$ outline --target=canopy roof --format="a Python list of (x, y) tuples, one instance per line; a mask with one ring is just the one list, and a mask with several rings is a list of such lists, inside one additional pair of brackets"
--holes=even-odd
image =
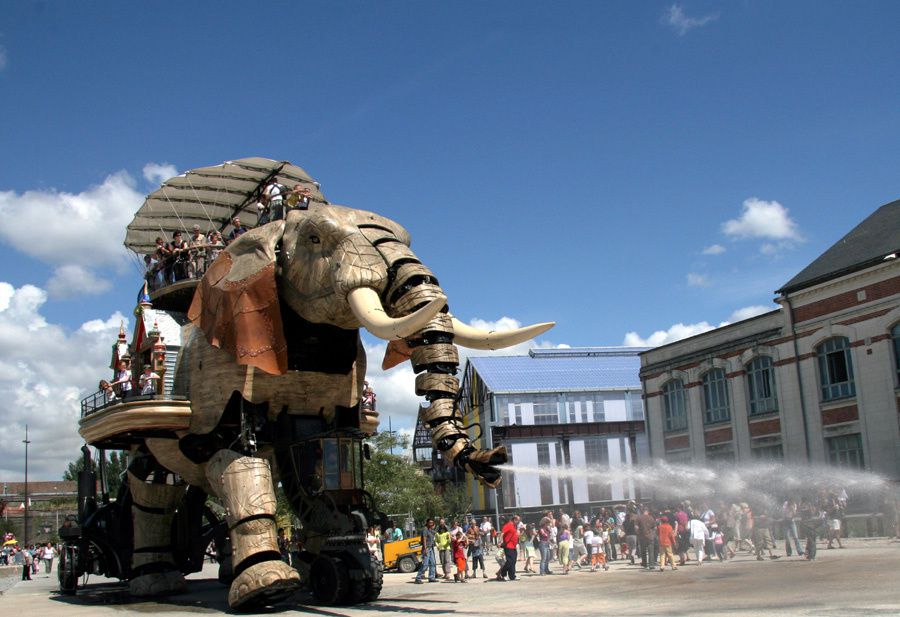
[(137, 254), (152, 252), (155, 247), (155, 238), (162, 235), (167, 242), (175, 231), (181, 231), (187, 236), (196, 223), (205, 234), (211, 229), (223, 231), (228, 227), (233, 216), (238, 215), (243, 225), (254, 226), (257, 220), (256, 203), (263, 189), (273, 180), (290, 188), (297, 184), (309, 189), (310, 200), (327, 203), (314, 180), (302, 169), (288, 162), (255, 157), (228, 161), (219, 165), (194, 169), (170, 179), (148, 196), (127, 228), (125, 246)]

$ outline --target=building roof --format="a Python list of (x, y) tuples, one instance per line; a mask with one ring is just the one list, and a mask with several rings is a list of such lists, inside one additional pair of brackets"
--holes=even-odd
[(873, 266), (883, 261), (885, 257), (900, 252), (900, 199), (882, 206), (832, 246), (775, 293), (786, 294), (806, 288), (836, 277)]
[(494, 393), (557, 392), (640, 389), (641, 383), (639, 378), (640, 362), (639, 353), (648, 349), (644, 347), (585, 347), (561, 349), (532, 349), (528, 355), (508, 356), (482, 356), (470, 357), (469, 361), (490, 391)]
[[(28, 481), (28, 487), (29, 497), (34, 498), (44, 496), (68, 496), (77, 494), (77, 481), (55, 480), (57, 481)], [(5, 498), (21, 498), (24, 494), (25, 482), (0, 482), (0, 499)]]
[(143, 321), (145, 332), (150, 332), (156, 325), (160, 332), (167, 347), (179, 347), (182, 345), (181, 336), (181, 327), (189, 321), (184, 313), (173, 311), (165, 311), (148, 308), (142, 312), (141, 318)]

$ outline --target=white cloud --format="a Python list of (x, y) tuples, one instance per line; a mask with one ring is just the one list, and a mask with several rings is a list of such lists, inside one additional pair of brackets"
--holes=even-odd
[(798, 241), (802, 239), (798, 231), (797, 224), (789, 215), (789, 210), (776, 201), (766, 201), (751, 197), (743, 202), (742, 211), (740, 218), (726, 221), (722, 226), (723, 233), (733, 238), (763, 238), (771, 240), (790, 241)]
[(675, 29), (679, 36), (683, 36), (692, 29), (703, 26), (718, 19), (719, 13), (713, 13), (700, 17), (688, 17), (684, 12), (681, 6), (677, 4), (673, 4), (668, 10), (664, 12), (663, 21)]
[(68, 298), (85, 294), (97, 295), (105, 292), (111, 288), (111, 281), (100, 278), (91, 271), (79, 265), (70, 264), (59, 267), (48, 281), (46, 287), (48, 294), (55, 298)]
[(688, 286), (693, 287), (709, 287), (711, 283), (706, 275), (695, 273), (688, 273), (686, 278)]
[(24, 466), (24, 451), (20, 445), (27, 423), (31, 445), (29, 456), (29, 475), (36, 480), (60, 479), (67, 464), (78, 456), (82, 440), (77, 432), (81, 398), (96, 390), (98, 379), (111, 377), (109, 366), (111, 350), (121, 322), (127, 320), (118, 312), (105, 319), (97, 319), (87, 322), (74, 331), (68, 331), (58, 324), (48, 323), (40, 312), (48, 294), (43, 289), (30, 285), (15, 288), (6, 282), (0, 282), (0, 397), (6, 404), (0, 408), (0, 443), (7, 444), (6, 456), (0, 457), (0, 474), (7, 480), (20, 480)]
[(774, 307), (755, 305), (737, 309), (730, 315), (729, 320), (721, 322), (718, 326), (714, 326), (705, 321), (693, 324), (685, 324), (681, 323), (675, 324), (666, 330), (660, 330), (653, 333), (648, 337), (644, 338), (635, 332), (627, 332), (624, 338), (623, 345), (628, 346), (636, 346), (655, 347), (671, 343), (740, 321), (774, 310)]
[(143, 169), (143, 177), (149, 182), (154, 185), (161, 184), (167, 180), (177, 175), (178, 172), (174, 165), (166, 163), (159, 164), (157, 163), (147, 163)]
[(744, 320), (775, 310), (775, 306), (752, 305), (754, 306), (749, 306), (738, 309), (732, 313), (727, 323), (731, 323)]
[[(109, 283), (96, 274), (96, 270), (107, 269), (122, 272), (129, 262), (129, 254), (123, 245), (126, 228), (145, 197), (137, 190), (134, 178), (124, 170), (110, 175), (99, 185), (92, 186), (79, 193), (60, 192), (55, 189), (25, 191), (20, 194), (13, 191), (0, 191), (0, 218), (5, 222), (0, 228), (0, 239), (25, 255), (57, 268), (46, 286), (53, 297), (68, 297), (81, 293), (99, 293), (109, 288)], [(163, 174), (167, 166), (150, 163), (145, 168), (145, 175), (156, 170)], [(77, 277), (81, 277), (80, 285), (70, 285)]]
[(628, 346), (651, 347), (655, 347), (667, 344), (705, 332), (715, 328), (706, 321), (694, 324), (687, 324), (679, 323), (672, 326), (667, 330), (663, 331), (656, 331), (647, 338), (643, 338), (635, 332), (629, 332), (625, 335), (623, 345)]
[(705, 255), (719, 255), (727, 251), (724, 246), (718, 244), (714, 244), (710, 246), (703, 249), (702, 254)]

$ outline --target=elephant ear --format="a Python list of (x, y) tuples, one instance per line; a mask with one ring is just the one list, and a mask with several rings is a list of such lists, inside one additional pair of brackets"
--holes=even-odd
[(241, 235), (224, 250), (210, 267), (198, 286), (187, 317), (204, 332), (207, 340), (211, 345), (232, 354), (238, 364), (252, 366), (271, 374), (282, 375), (287, 371), (287, 346), (283, 330), (276, 276), (275, 248), (283, 233), (284, 221), (267, 224)]

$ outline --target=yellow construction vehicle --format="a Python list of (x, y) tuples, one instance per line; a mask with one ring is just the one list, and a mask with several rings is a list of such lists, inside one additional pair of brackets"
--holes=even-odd
[(384, 543), (383, 548), (384, 561), (383, 566), (385, 570), (396, 569), (404, 573), (411, 573), (417, 570), (422, 560), (422, 553), (423, 549), (421, 536), (415, 536), (411, 538)]

